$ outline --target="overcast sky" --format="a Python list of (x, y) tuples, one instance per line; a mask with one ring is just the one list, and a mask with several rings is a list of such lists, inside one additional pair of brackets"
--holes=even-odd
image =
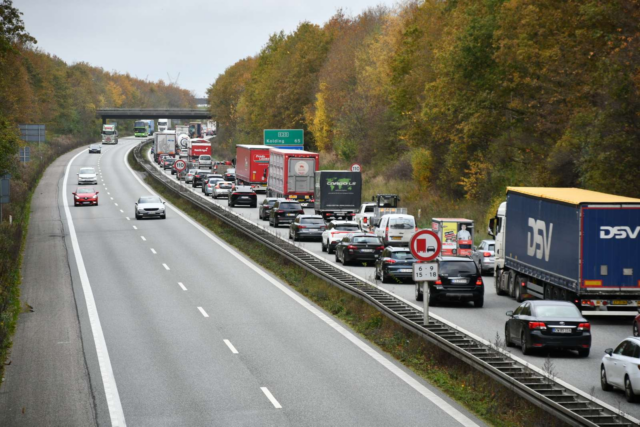
[(167, 72), (174, 82), (179, 74), (178, 85), (192, 91), (199, 97), (205, 96), (207, 89), (225, 69), (240, 59), (258, 53), (270, 35), (283, 29), (287, 33), (294, 31), (300, 22), (307, 21), (323, 25), (340, 7), (348, 14), (356, 15), (369, 7), (381, 4), (392, 6), (397, 1), (385, 0), (230, 0), (226, 1), (188, 0), (14, 0), (14, 5), (22, 12), (27, 31), (37, 39), (39, 48), (59, 57), (68, 63), (84, 62), (112, 71), (127, 73), (142, 79), (170, 81)]

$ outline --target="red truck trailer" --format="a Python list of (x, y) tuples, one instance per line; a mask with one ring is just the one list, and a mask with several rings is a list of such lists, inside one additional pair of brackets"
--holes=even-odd
[(197, 160), (200, 155), (212, 155), (212, 150), (210, 142), (206, 142), (203, 140), (192, 140), (191, 145), (189, 158), (192, 160)]
[(270, 151), (269, 147), (264, 145), (236, 145), (236, 179), (237, 185), (249, 185), (257, 192), (266, 192), (267, 188), (268, 171)]
[(303, 207), (314, 207), (314, 200), (315, 171), (319, 171), (319, 154), (300, 150), (284, 149), (271, 148), (270, 153), (267, 192), (267, 197), (280, 197), (299, 201)]

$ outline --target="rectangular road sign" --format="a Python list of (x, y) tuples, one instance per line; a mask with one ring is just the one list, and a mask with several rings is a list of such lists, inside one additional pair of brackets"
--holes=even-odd
[(264, 145), (275, 146), (300, 146), (304, 144), (304, 131), (301, 129), (281, 129), (283, 130), (264, 129)]
[(426, 263), (413, 263), (413, 278), (414, 282), (429, 281), (437, 281), (439, 274), (439, 267), (437, 262), (430, 262)]

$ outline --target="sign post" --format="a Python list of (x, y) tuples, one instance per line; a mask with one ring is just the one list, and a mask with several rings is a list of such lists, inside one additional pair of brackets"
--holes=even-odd
[(437, 281), (439, 274), (439, 265), (436, 259), (440, 253), (442, 245), (440, 240), (437, 234), (430, 230), (422, 230), (415, 233), (410, 242), (410, 249), (417, 262), (413, 264), (413, 279), (418, 289), (418, 295), (421, 286), (423, 289), (424, 319), (423, 324), (429, 326), (429, 289), (428, 282)]

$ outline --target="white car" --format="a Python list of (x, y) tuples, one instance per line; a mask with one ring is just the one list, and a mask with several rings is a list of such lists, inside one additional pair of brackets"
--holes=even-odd
[(322, 251), (331, 254), (335, 253), (335, 248), (339, 241), (348, 234), (361, 231), (357, 223), (353, 221), (349, 221), (333, 220), (327, 224), (325, 231), (322, 234)]
[(85, 168), (81, 168), (79, 173), (77, 174), (78, 178), (78, 185), (87, 184), (98, 185), (97, 176), (94, 168), (90, 167)]
[(200, 155), (198, 159), (198, 168), (204, 168), (211, 169), (212, 167), (212, 159), (210, 155)]
[(383, 239), (385, 247), (388, 246), (408, 246), (413, 235), (417, 231), (415, 219), (412, 215), (400, 214), (388, 214), (382, 216), (379, 226), (375, 230), (375, 234)]
[(626, 400), (630, 402), (636, 402), (640, 393), (640, 338), (636, 337), (629, 337), (624, 340), (614, 349), (609, 348), (605, 350), (605, 355), (602, 359), (600, 376), (601, 380), (601, 386), (604, 391), (611, 391), (614, 387), (625, 391)]

